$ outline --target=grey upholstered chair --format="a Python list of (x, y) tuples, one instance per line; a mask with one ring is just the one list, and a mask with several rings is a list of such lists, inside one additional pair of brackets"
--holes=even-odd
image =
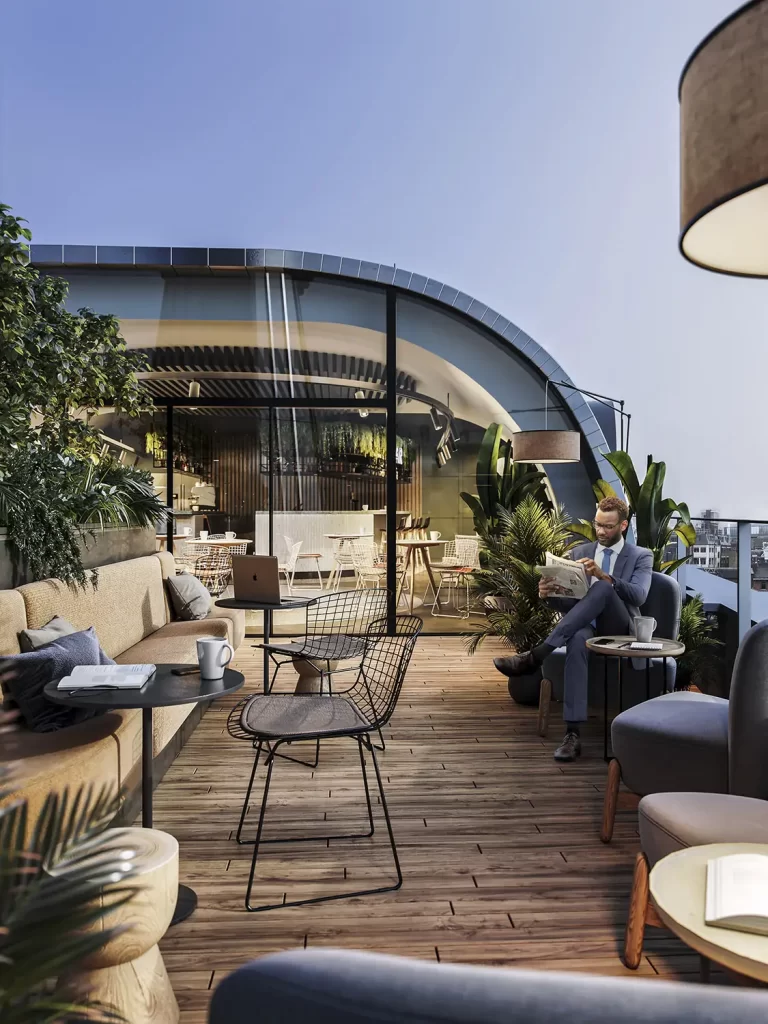
[[(735, 660), (729, 700), (694, 692), (682, 692), (663, 695), (627, 710), (614, 719), (611, 730), (614, 758), (609, 765), (601, 837), (605, 843), (611, 840), (616, 809), (637, 806), (639, 797), (664, 792), (732, 793), (768, 800), (768, 624), (767, 620), (752, 628), (742, 640)], [(622, 781), (629, 792), (618, 790)]]
[[(679, 586), (675, 578), (654, 571), (648, 598), (641, 610), (643, 615), (655, 617), (657, 624), (656, 635), (668, 639), (677, 639), (680, 621), (681, 599)], [(538, 734), (543, 736), (548, 733), (550, 703), (552, 699), (562, 701), (564, 689), (565, 648), (558, 648), (544, 662), (539, 701)], [(636, 662), (628, 660), (622, 667), (624, 704), (629, 707), (646, 699), (646, 679), (645, 660)], [(677, 663), (672, 658), (664, 659), (658, 658), (650, 661), (650, 693), (657, 694), (674, 689)], [(601, 707), (604, 700), (604, 658), (589, 657), (589, 706)], [(666, 663), (666, 680), (663, 674)]]
[[(722, 842), (768, 842), (768, 636), (768, 620), (753, 627), (742, 640), (734, 665), (729, 701), (694, 693), (663, 696), (628, 711), (613, 722), (614, 749), (621, 764), (621, 776), (644, 797), (638, 804), (641, 852), (637, 855), (625, 942), (625, 963), (634, 969), (641, 959), (644, 924), (660, 924), (648, 900), (648, 872), (655, 862), (669, 853), (688, 846)], [(612, 777), (618, 787), (619, 771), (613, 770)], [(688, 698), (676, 703), (674, 698)]]
[(536, 971), (432, 963), (391, 956), (338, 950), (309, 948), (267, 955), (230, 973), (215, 989), (210, 1008), (209, 1024), (374, 1024), (604, 1024), (723, 1024), (757, 1024), (768, 1020), (768, 996), (765, 992), (667, 982)]

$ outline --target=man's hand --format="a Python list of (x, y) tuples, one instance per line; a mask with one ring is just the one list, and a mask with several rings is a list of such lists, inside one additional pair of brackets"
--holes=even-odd
[(604, 580), (611, 581), (611, 577), (601, 569), (593, 559), (589, 558), (582, 558), (577, 561), (584, 566), (587, 576), (600, 580)]
[(560, 585), (550, 578), (545, 577), (541, 577), (539, 581), (539, 594), (540, 598), (556, 597), (564, 593), (565, 588)]

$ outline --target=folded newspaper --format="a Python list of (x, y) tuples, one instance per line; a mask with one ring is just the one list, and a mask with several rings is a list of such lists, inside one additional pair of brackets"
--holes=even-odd
[(152, 664), (136, 664), (134, 665), (111, 665), (77, 666), (73, 668), (71, 674), (61, 679), (58, 684), (58, 689), (75, 689), (95, 687), (104, 687), (124, 689), (141, 688), (156, 671), (156, 666)]
[(562, 592), (558, 596), (575, 598), (579, 599), (585, 596), (589, 588), (589, 580), (583, 566), (578, 563), (547, 552), (544, 566), (537, 567), (542, 578), (550, 580), (562, 588)]

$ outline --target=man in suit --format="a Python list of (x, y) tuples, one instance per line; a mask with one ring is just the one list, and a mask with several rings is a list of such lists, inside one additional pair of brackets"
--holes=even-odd
[(624, 534), (628, 526), (629, 511), (626, 502), (616, 497), (606, 497), (599, 502), (593, 524), (598, 538), (597, 542), (578, 545), (570, 555), (583, 565), (589, 578), (590, 590), (580, 600), (559, 596), (563, 589), (542, 577), (538, 594), (564, 615), (545, 641), (532, 650), (509, 657), (495, 659), (494, 664), (504, 675), (513, 676), (533, 673), (555, 649), (565, 646), (564, 711), (566, 735), (553, 757), (559, 761), (572, 761), (581, 754), (580, 723), (587, 720), (588, 654), (585, 641), (595, 635), (627, 635), (633, 632), (633, 619), (647, 599), (652, 579), (653, 555), (650, 550), (626, 542)]

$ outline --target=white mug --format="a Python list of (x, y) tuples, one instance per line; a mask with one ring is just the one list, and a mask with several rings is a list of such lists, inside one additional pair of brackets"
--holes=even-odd
[(199, 534), (199, 538), (203, 541), (207, 541), (209, 536), (209, 531), (201, 530)]
[(362, 506), (362, 510), (366, 513), (369, 509), (369, 505), (367, 504), (363, 504)]
[(441, 537), (441, 533), (438, 531), (430, 531), (429, 535), (430, 541), (438, 541)]
[(634, 620), (635, 635), (638, 642), (644, 643), (648, 643), (652, 641), (654, 631), (657, 626), (657, 622), (654, 617), (640, 616), (636, 616)]
[(234, 651), (231, 645), (223, 638), (212, 636), (205, 636), (197, 639), (196, 643), (198, 660), (201, 678), (211, 680), (218, 680), (223, 677), (225, 668), (233, 658)]
[(236, 533), (232, 531), (225, 531), (225, 539), (229, 541), (235, 540), (236, 536)]

